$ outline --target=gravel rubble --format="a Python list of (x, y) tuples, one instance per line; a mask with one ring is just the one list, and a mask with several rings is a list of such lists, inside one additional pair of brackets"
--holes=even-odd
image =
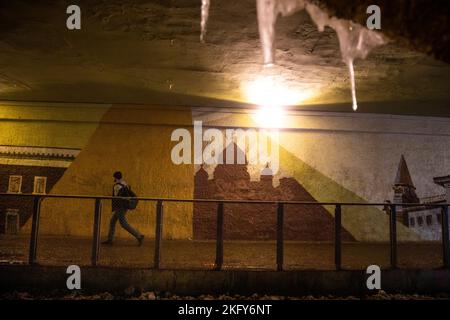
[(303, 296), (289, 296), (267, 295), (253, 294), (249, 296), (234, 294), (236, 295), (221, 294), (223, 295), (213, 295), (205, 294), (197, 296), (184, 296), (163, 292), (143, 291), (133, 287), (129, 287), (120, 293), (112, 293), (106, 292), (93, 294), (80, 291), (75, 291), (70, 293), (64, 292), (53, 291), (49, 293), (34, 293), (17, 291), (0, 294), (0, 300), (248, 300), (270, 300), (274, 301), (279, 300), (437, 300), (450, 300), (450, 293), (444, 293), (431, 295), (411, 294), (387, 293), (381, 290), (374, 294), (360, 297), (352, 296), (334, 296), (336, 295), (316, 296), (311, 295)]

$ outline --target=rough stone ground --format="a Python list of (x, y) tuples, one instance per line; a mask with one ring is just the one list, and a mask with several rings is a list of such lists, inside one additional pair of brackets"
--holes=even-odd
[[(92, 242), (90, 238), (40, 236), (38, 244), (38, 263), (45, 265), (68, 265), (72, 264), (89, 265), (90, 261)], [(189, 269), (205, 269), (212, 268), (215, 258), (215, 242), (186, 241), (164, 240), (162, 248), (162, 268)], [(224, 244), (224, 268), (274, 269), (276, 258), (276, 246), (274, 242), (229, 241)], [(147, 268), (153, 266), (154, 243), (151, 239), (146, 240), (142, 247), (138, 247), (134, 239), (117, 239), (114, 246), (101, 246), (99, 264), (105, 266), (138, 267)], [(284, 249), (286, 269), (334, 269), (334, 247), (332, 243), (323, 243), (287, 242)], [(389, 243), (343, 243), (342, 254), (343, 267), (347, 269), (362, 269), (372, 264), (378, 264), (383, 268), (389, 267)], [(442, 264), (442, 248), (439, 242), (427, 243), (399, 243), (398, 250), (398, 258), (399, 266), (405, 268), (439, 268)], [(15, 264), (26, 264), (28, 259), (29, 235), (12, 236), (0, 235), (0, 263)]]
[(366, 295), (361, 297), (351, 296), (334, 296), (330, 295), (324, 296), (288, 296), (262, 295), (254, 294), (250, 296), (234, 295), (225, 295), (214, 296), (210, 295), (190, 296), (179, 296), (168, 293), (148, 292), (141, 292), (137, 291), (133, 288), (128, 288), (122, 293), (113, 293), (106, 292), (95, 294), (87, 295), (80, 292), (75, 292), (70, 294), (59, 292), (54, 292), (49, 294), (45, 294), (22, 292), (5, 293), (0, 296), (0, 300), (92, 300), (182, 300), (437, 300), (450, 300), (450, 294), (422, 295), (414, 294), (410, 295), (402, 294), (389, 294), (381, 290), (377, 293), (372, 295)]

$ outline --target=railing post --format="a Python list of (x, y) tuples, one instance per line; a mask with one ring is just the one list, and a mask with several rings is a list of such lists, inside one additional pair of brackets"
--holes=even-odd
[(445, 268), (450, 268), (450, 246), (449, 233), (449, 229), (448, 222), (449, 224), (448, 214), (448, 210), (449, 212), (448, 206), (443, 206), (442, 210), (441, 221), (442, 231), (443, 253), (443, 263)]
[(283, 269), (283, 265), (284, 255), (283, 251), (284, 247), (284, 235), (283, 231), (284, 219), (284, 204), (282, 203), (278, 203), (277, 210), (277, 271), (282, 271)]
[(337, 204), (335, 208), (335, 266), (336, 270), (340, 270), (342, 269), (341, 260), (341, 205)]
[(29, 252), (29, 264), (31, 265), (36, 263), (37, 251), (38, 237), (39, 229), (40, 211), (41, 201), (41, 197), (37, 196), (35, 197), (34, 198), (34, 202), (32, 220), (32, 225), (30, 241)]
[(157, 203), (156, 221), (155, 240), (154, 264), (154, 266), (155, 270), (160, 268), (161, 256), (161, 243), (162, 239), (163, 221), (163, 204), (162, 200), (158, 200)]
[(396, 209), (396, 205), (391, 205), (390, 220), (390, 251), (391, 255), (390, 260), (391, 264), (391, 268), (397, 268), (397, 228)]
[(98, 262), (100, 243), (100, 237), (101, 221), (102, 207), (102, 203), (101, 199), (97, 198), (95, 201), (94, 226), (93, 224), (93, 238), (92, 249), (91, 262), (92, 266), (97, 266)]
[(216, 235), (217, 233), (216, 242), (216, 251), (215, 270), (221, 270), (223, 263), (223, 252), (224, 230), (224, 206), (223, 202), (219, 202), (217, 208), (217, 226)]

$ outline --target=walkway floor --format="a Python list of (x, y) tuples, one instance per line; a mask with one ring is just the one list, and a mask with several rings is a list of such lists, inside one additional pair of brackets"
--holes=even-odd
[[(71, 264), (86, 265), (90, 264), (92, 242), (91, 238), (40, 236), (38, 246), (38, 263), (46, 265), (67, 265)], [(203, 268), (212, 268), (215, 258), (215, 242), (197, 241), (164, 240), (162, 247), (162, 268), (196, 269)], [(276, 251), (275, 242), (226, 241), (224, 245), (224, 268), (230, 268), (275, 269)], [(146, 239), (143, 246), (139, 248), (135, 239), (117, 239), (113, 246), (101, 246), (99, 264), (105, 266), (138, 267), (153, 267), (154, 241)], [(334, 247), (332, 243), (320, 243), (286, 242), (284, 248), (286, 269), (334, 269)], [(382, 267), (389, 267), (389, 243), (344, 243), (342, 249), (342, 264), (345, 269), (362, 269), (372, 264), (376, 264)], [(399, 243), (398, 250), (399, 267), (410, 268), (439, 268), (442, 264), (442, 245), (438, 242), (431, 243)], [(27, 263), (29, 242), (29, 237), (24, 235), (0, 235), (0, 263)]]

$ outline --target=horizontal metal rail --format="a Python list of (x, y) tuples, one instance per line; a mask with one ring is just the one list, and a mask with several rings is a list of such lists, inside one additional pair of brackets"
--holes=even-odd
[[(375, 203), (353, 202), (328, 202), (294, 201), (260, 200), (186, 199), (167, 198), (137, 197), (140, 201), (156, 202), (156, 222), (155, 237), (154, 268), (158, 269), (161, 265), (163, 218), (163, 208), (165, 202), (192, 203), (212, 203), (217, 204), (216, 258), (214, 266), (214, 270), (221, 270), (223, 265), (223, 255), (225, 204), (267, 204), (276, 205), (275, 213), (277, 222), (276, 231), (276, 270), (284, 271), (284, 212), (286, 205), (317, 206), (334, 206), (334, 237), (335, 267), (337, 271), (342, 269), (341, 253), (342, 249), (341, 233), (342, 223), (342, 210), (344, 206), (382, 206), (389, 211), (389, 227), (391, 268), (397, 268), (397, 214), (399, 207), (413, 207), (419, 205), (415, 203)], [(100, 228), (102, 205), (102, 200), (130, 199), (125, 197), (121, 197), (86, 195), (28, 194), (0, 193), (0, 197), (11, 197), (30, 198), (34, 201), (29, 252), (29, 264), (35, 264), (37, 259), (37, 250), (41, 203), (45, 198), (89, 200), (94, 200), (93, 239), (91, 261), (93, 266), (98, 265), (100, 246)], [(441, 208), (442, 246), (443, 267), (450, 268), (450, 245), (448, 219), (449, 203), (438, 203), (426, 205), (431, 208)]]
[[(391, 205), (406, 207), (418, 206), (418, 203), (391, 203), (347, 202), (330, 201), (328, 202), (300, 201), (267, 200), (250, 200), (228, 199), (193, 199), (171, 198), (140, 197), (139, 197), (134, 198), (140, 201), (151, 201), (155, 202), (159, 201), (168, 202), (182, 202), (193, 203), (197, 202), (208, 203), (216, 203), (223, 202), (221, 203), (268, 204), (298, 204), (302, 205), (331, 206), (339, 205), (344, 206), (382, 206)], [(100, 199), (104, 200), (121, 199), (130, 199), (125, 197), (119, 197), (96, 195), (70, 195), (48, 194), (0, 193), (0, 197), (4, 196), (15, 197), (28, 197), (53, 198), (91, 200)], [(437, 204), (426, 204), (426, 206), (433, 207), (443, 207), (445, 206), (450, 207), (450, 203), (441, 203)]]

